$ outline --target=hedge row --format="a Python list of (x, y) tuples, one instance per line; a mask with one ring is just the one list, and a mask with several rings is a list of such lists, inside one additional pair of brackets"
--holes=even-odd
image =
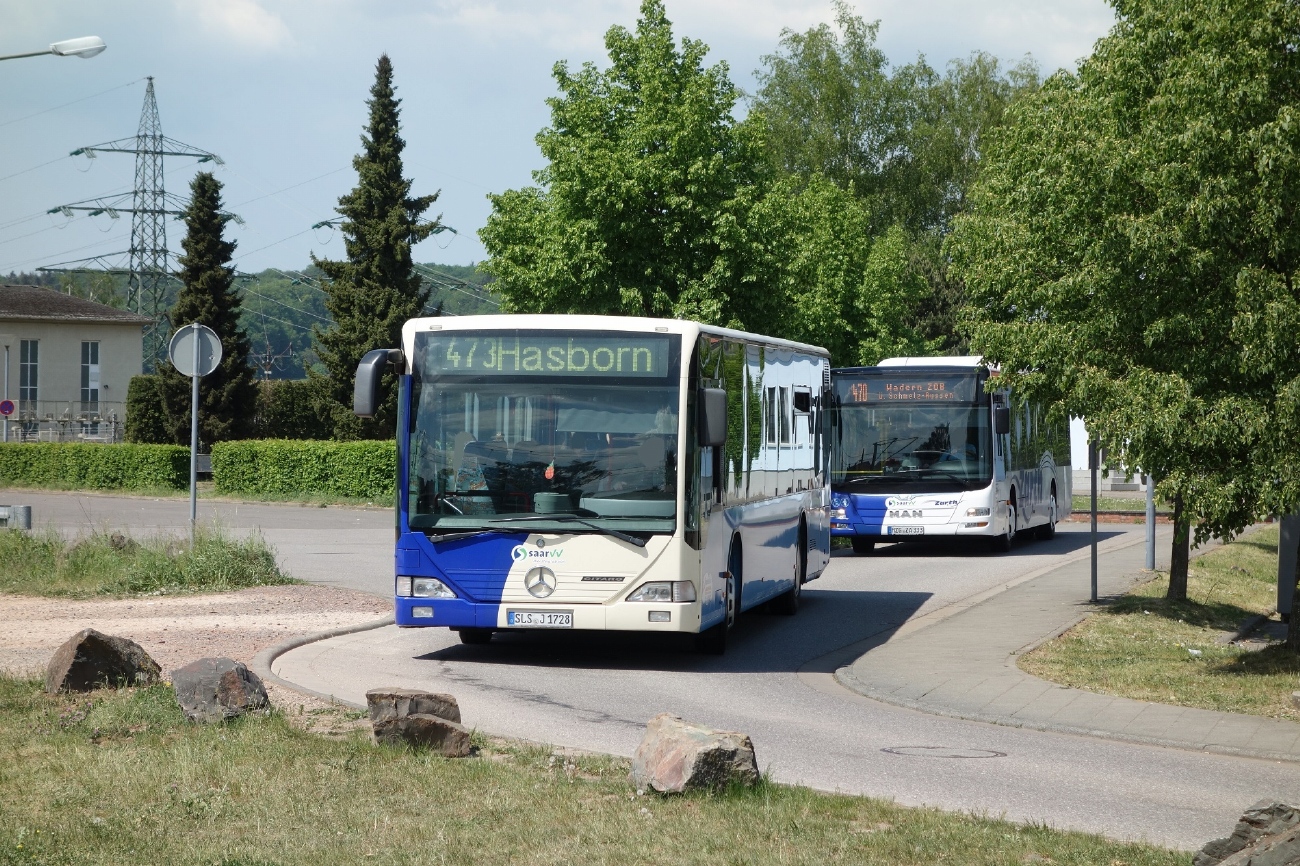
[(368, 441), (346, 442), (299, 440), (244, 440), (215, 443), (211, 453), (214, 487), (221, 494), (289, 497), (314, 494), (363, 498), (379, 501), (392, 500), (395, 488), (396, 446), (394, 441)]
[[(332, 417), (340, 407), (330, 399), (325, 380), (263, 380), (257, 382), (258, 394), (253, 418), (249, 421), (250, 439), (330, 439), (334, 433)], [(133, 376), (129, 383), (126, 407), (125, 438), (127, 442), (165, 444), (169, 441), (161, 379), (156, 373)], [(188, 419), (190, 410), (188, 390), (181, 413)], [(186, 422), (182, 441), (174, 444), (188, 445), (190, 428)]]
[(189, 448), (170, 445), (60, 443), (0, 443), (0, 484), (40, 487), (65, 487), (103, 489), (187, 489), (189, 481)]

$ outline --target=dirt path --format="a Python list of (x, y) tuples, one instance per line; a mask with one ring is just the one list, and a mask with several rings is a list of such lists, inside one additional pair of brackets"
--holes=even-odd
[(113, 600), (74, 600), (0, 594), (0, 672), (12, 675), (41, 675), (54, 649), (82, 628), (89, 627), (137, 641), (161, 666), (165, 674), (201, 657), (223, 656), (247, 663), (260, 651), (292, 637), (371, 621), (392, 612), (391, 602), (366, 593), (312, 585), (255, 588), (218, 594), (148, 597)]

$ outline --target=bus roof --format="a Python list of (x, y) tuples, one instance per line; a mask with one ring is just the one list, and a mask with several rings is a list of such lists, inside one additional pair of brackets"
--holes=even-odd
[(511, 328), (549, 330), (579, 329), (602, 330), (619, 330), (637, 332), (662, 332), (693, 336), (698, 333), (703, 333), (791, 349), (825, 357), (829, 356), (828, 350), (818, 346), (684, 320), (591, 315), (533, 314), (492, 314), (418, 318), (407, 321), (402, 329), (404, 343), (417, 332), (432, 330), (448, 331)]
[(987, 366), (981, 356), (950, 356), (910, 357), (886, 358), (876, 365), (838, 368), (833, 369), (832, 374), (847, 374), (877, 372), (882, 370), (902, 368), (913, 369), (942, 369), (958, 371), (966, 370), (974, 372)]

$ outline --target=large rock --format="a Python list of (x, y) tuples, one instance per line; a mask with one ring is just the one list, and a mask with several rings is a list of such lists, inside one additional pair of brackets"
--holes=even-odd
[(269, 699), (263, 681), (243, 664), (230, 658), (201, 658), (174, 671), (171, 678), (177, 701), (187, 719), (193, 722), (208, 723), (229, 720), (250, 712), (269, 710)]
[(89, 691), (102, 686), (141, 686), (156, 683), (160, 678), (160, 667), (139, 644), (128, 639), (104, 634), (94, 629), (84, 629), (71, 637), (57, 649), (47, 666), (45, 682), (46, 691), (51, 694), (63, 691)]
[(759, 773), (751, 739), (743, 733), (716, 730), (686, 721), (663, 712), (648, 723), (645, 735), (634, 755), (631, 774), (632, 783), (641, 789), (651, 789), (663, 793), (677, 793), (689, 790), (721, 790), (732, 784), (753, 785), (759, 780)]
[(1231, 836), (1209, 842), (1194, 857), (1192, 866), (1288, 866), (1300, 865), (1300, 809), (1286, 804), (1265, 800), (1257, 803), (1244, 813)]
[(372, 689), (366, 693), (369, 716), (372, 723), (418, 714), (434, 716), (458, 723), (462, 721), (457, 701), (453, 695), (425, 692), (417, 690), (397, 688)]
[(367, 691), (368, 708), (375, 740), (380, 743), (409, 746), (430, 749), (446, 757), (465, 757), (471, 754), (470, 732), (460, 724), (461, 717), (457, 701), (450, 695), (395, 688), (387, 688)]

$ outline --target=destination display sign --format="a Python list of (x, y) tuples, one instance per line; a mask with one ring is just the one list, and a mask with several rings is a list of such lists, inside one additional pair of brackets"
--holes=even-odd
[(524, 333), (516, 331), (475, 332), (449, 332), (422, 332), (416, 335), (415, 348), (418, 368), (423, 378), (466, 376), (494, 377), (503, 376), (548, 376), (611, 378), (662, 378), (670, 374), (674, 337), (634, 333), (549, 331)]
[(981, 397), (980, 379), (973, 375), (882, 375), (878, 376), (867, 376), (857, 379), (839, 378), (836, 382), (837, 395), (841, 404), (923, 402), (938, 403), (974, 403)]

